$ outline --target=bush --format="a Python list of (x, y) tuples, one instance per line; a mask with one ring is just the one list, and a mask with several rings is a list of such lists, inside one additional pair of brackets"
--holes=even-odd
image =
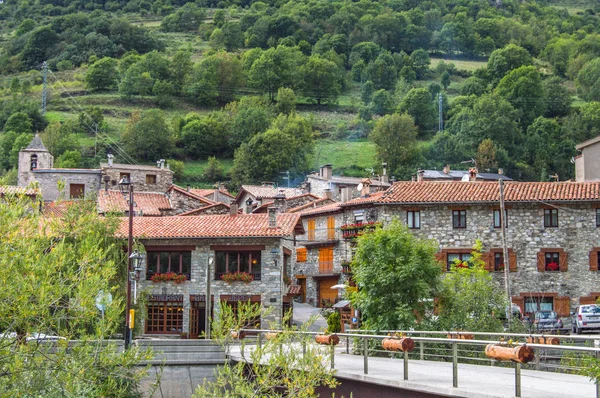
[(184, 163), (185, 162), (172, 159), (169, 159), (167, 163), (168, 163), (170, 169), (173, 173), (173, 176), (174, 180), (179, 180), (183, 178), (184, 172)]
[(340, 315), (338, 311), (334, 311), (328, 316), (327, 321), (328, 326), (326, 332), (327, 333), (337, 333), (341, 332), (341, 319)]

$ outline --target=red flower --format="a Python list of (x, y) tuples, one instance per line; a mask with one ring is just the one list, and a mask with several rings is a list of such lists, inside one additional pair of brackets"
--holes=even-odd
[(559, 269), (559, 265), (555, 262), (552, 262), (547, 264), (547, 269), (551, 271), (557, 271)]

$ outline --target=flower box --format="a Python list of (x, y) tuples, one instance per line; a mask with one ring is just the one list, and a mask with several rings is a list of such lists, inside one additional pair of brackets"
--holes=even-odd
[(546, 265), (546, 269), (549, 271), (558, 271), (559, 269), (559, 265), (555, 262), (551, 262)]
[(352, 263), (345, 261), (344, 260), (341, 264), (342, 269), (342, 273), (346, 274), (347, 275), (351, 274), (351, 269), (350, 264)]
[(156, 273), (150, 277), (151, 281), (155, 283), (166, 282), (172, 281), (178, 284), (182, 283), (188, 280), (187, 276), (183, 274), (179, 274), (171, 272), (167, 272), (169, 273)]
[(224, 281), (228, 283), (232, 283), (236, 281), (240, 281), (245, 283), (249, 283), (253, 281), (254, 279), (252, 275), (252, 274), (245, 272), (237, 272), (233, 273), (227, 273), (222, 275), (221, 278)]
[(341, 226), (340, 229), (342, 232), (342, 237), (345, 239), (352, 239), (358, 236), (367, 231), (371, 231), (380, 226), (382, 226), (382, 222), (369, 222), (371, 223), (366, 223), (346, 224)]

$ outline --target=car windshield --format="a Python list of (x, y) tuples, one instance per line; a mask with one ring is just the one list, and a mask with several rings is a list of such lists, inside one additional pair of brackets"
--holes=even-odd
[(557, 316), (556, 312), (552, 311), (553, 312), (540, 312), (536, 313), (536, 319), (556, 319), (557, 317)]
[(585, 314), (600, 314), (600, 307), (599, 307), (595, 305), (591, 305), (589, 306), (582, 306), (581, 308), (581, 312)]

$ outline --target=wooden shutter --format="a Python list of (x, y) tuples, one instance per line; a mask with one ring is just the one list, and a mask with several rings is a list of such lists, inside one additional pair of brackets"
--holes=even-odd
[(538, 272), (544, 272), (545, 270), (545, 253), (542, 251), (541, 251), (537, 253), (537, 268)]
[(315, 220), (313, 219), (309, 219), (307, 225), (308, 223), (308, 240), (311, 241), (315, 240)]
[(510, 248), (508, 253), (509, 255), (509, 271), (512, 272), (516, 272), (517, 270), (517, 257), (515, 252), (511, 249)]
[(558, 315), (558, 316), (565, 317), (570, 316), (570, 298), (567, 296), (563, 296), (559, 297), (555, 297), (553, 300), (554, 306), (554, 311), (556, 311)]
[(568, 271), (568, 253), (564, 252), (566, 251), (561, 251), (559, 254), (559, 268), (560, 272), (564, 272)]
[(524, 315), (525, 311), (524, 306), (524, 297), (520, 296), (513, 296), (511, 301), (514, 305), (518, 305), (520, 307), (521, 311)]
[(446, 272), (447, 268), (446, 261), (446, 253), (442, 252), (439, 252), (435, 254), (436, 261), (437, 260), (440, 264), (441, 268), (443, 272)]
[(331, 240), (335, 239), (335, 218), (334, 216), (330, 216), (327, 220), (327, 231), (328, 239)]
[(297, 258), (297, 262), (306, 262), (307, 260), (307, 249), (303, 247), (296, 249)]
[(589, 257), (589, 267), (590, 271), (598, 271), (598, 248), (593, 248), (591, 252), (590, 250)]
[(583, 296), (585, 297), (580, 297), (579, 303), (580, 301), (580, 305), (588, 305), (595, 304), (596, 302), (595, 298), (590, 296)]

